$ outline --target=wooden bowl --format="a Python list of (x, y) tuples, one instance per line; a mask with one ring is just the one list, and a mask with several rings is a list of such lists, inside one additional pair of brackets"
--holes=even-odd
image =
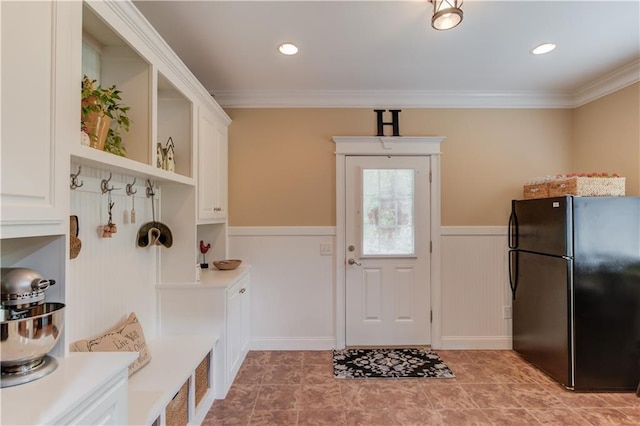
[(213, 261), (213, 264), (217, 269), (222, 270), (231, 270), (235, 269), (240, 265), (242, 261), (237, 259), (227, 259), (229, 260)]

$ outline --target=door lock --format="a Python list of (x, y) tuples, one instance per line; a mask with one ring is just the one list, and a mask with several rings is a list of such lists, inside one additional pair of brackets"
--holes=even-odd
[(361, 266), (361, 263), (357, 262), (355, 259), (351, 258), (347, 260), (347, 263), (350, 265), (354, 265), (354, 264), (358, 266)]
[(351, 252), (355, 251), (355, 246), (353, 245), (349, 245), (347, 249), (350, 253)]

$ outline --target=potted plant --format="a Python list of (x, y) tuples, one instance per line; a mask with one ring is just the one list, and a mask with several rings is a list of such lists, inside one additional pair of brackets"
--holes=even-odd
[(129, 131), (130, 123), (127, 113), (130, 108), (121, 104), (121, 91), (117, 90), (115, 84), (105, 89), (97, 84), (96, 80), (91, 80), (85, 75), (82, 82), (82, 102), (81, 125), (82, 131), (88, 135), (90, 146), (121, 156), (125, 156), (126, 150), (122, 143), (121, 131)]

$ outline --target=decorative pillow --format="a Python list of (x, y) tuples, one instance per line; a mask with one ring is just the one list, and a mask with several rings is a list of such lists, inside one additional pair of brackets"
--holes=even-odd
[(113, 351), (132, 352), (139, 352), (139, 357), (129, 365), (128, 370), (129, 377), (151, 361), (151, 356), (147, 345), (145, 339), (142, 328), (134, 312), (132, 312), (124, 323), (103, 335), (90, 340), (81, 340), (72, 344), (72, 350), (83, 352), (109, 352)]

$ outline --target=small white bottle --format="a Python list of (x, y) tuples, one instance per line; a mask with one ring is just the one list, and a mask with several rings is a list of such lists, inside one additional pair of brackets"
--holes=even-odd
[(199, 263), (196, 263), (196, 281), (199, 282), (201, 281), (201, 267)]

